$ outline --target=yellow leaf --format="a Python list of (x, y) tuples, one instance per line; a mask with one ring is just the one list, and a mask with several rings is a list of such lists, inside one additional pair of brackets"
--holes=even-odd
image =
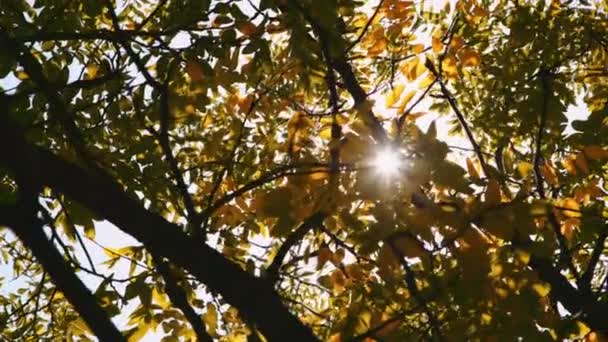
[(402, 93), (405, 87), (403, 84), (398, 84), (400, 85), (395, 86), (389, 93), (386, 98), (386, 107), (389, 108), (391, 107), (399, 100)]
[(527, 162), (520, 162), (519, 164), (518, 162), (517, 168), (522, 178), (524, 178), (528, 176), (533, 169), (533, 165), (531, 163)]
[(248, 36), (254, 35), (257, 31), (257, 26), (250, 22), (244, 22), (237, 25), (237, 28), (243, 35)]
[(147, 333), (150, 327), (150, 325), (142, 321), (135, 331), (129, 336), (128, 341), (129, 342), (137, 342), (141, 340)]
[(533, 290), (541, 297), (544, 297), (549, 294), (551, 288), (549, 284), (543, 283), (536, 283), (532, 285)]
[(159, 291), (158, 291), (155, 286), (152, 291), (152, 296), (154, 303), (158, 304), (161, 308), (167, 308), (170, 304), (168, 300), (167, 299), (165, 294)]
[(331, 278), (333, 286), (333, 291), (335, 295), (339, 295), (340, 294), (345, 290), (346, 284), (346, 278), (343, 273), (340, 269), (337, 269), (331, 273)]
[(479, 180), (479, 174), (473, 162), (470, 158), (467, 158), (466, 162), (467, 164), (467, 169), (471, 179), (475, 180)]
[(457, 65), (456, 60), (453, 56), (449, 55), (442, 61), (442, 69), (446, 74), (449, 77), (455, 78), (458, 74), (457, 69)]
[(329, 338), (329, 342), (340, 342), (342, 341), (341, 334), (342, 333), (337, 333), (333, 335)]
[(206, 310), (204, 314), (203, 315), (203, 320), (207, 327), (208, 332), (212, 335), (215, 335), (217, 327), (217, 322), (218, 314), (216, 306), (212, 303), (208, 303), (206, 306)]
[(481, 316), (481, 322), (483, 325), (487, 325), (491, 323), (492, 319), (492, 316), (490, 314), (486, 313), (482, 313)]
[(577, 337), (580, 338), (580, 337), (587, 336), (591, 331), (591, 330), (587, 325), (580, 321), (577, 321), (576, 324), (578, 328), (579, 332)]
[(23, 71), (19, 71), (17, 72), (16, 73), (16, 77), (20, 80), (25, 80), (29, 79), (29, 75), (25, 72)]
[(454, 36), (450, 42), (450, 48), (454, 50), (458, 50), (464, 45), (464, 41), (461, 37), (457, 36)]
[(428, 76), (421, 80), (418, 84), (418, 88), (420, 89), (424, 89), (431, 85), (435, 79), (435, 77), (431, 74), (429, 72)]
[(422, 44), (413, 44), (415, 45), (411, 45), (411, 49), (414, 54), (418, 54), (423, 52), (424, 50), (424, 45)]
[(90, 329), (84, 320), (80, 317), (74, 321), (70, 323), (72, 329), (74, 329), (80, 332), (88, 333), (92, 333)]
[(96, 78), (99, 68), (97, 65), (93, 64), (88, 64), (86, 67), (87, 72), (88, 76), (89, 79), (93, 79)]
[(608, 150), (605, 149), (597, 145), (589, 145), (584, 147), (584, 154), (589, 158), (595, 160), (600, 160), (608, 158)]
[(491, 178), (488, 182), (485, 193), (485, 201), (490, 205), (496, 205), (500, 203), (501, 202), (501, 198), (500, 185), (497, 180)]
[(570, 218), (574, 218), (581, 217), (580, 208), (580, 207), (577, 201), (573, 198), (563, 198), (563, 199), (556, 201), (556, 205), (560, 210), (561, 214), (565, 216)]
[(326, 126), (322, 128), (319, 133), (319, 137), (324, 140), (330, 141), (332, 138), (332, 131), (331, 126)]
[(529, 262), (531, 255), (528, 251), (518, 249), (515, 251), (515, 255), (519, 261), (525, 265), (527, 265)]
[(412, 90), (405, 95), (401, 101), (400, 105), (399, 106), (398, 111), (401, 113), (405, 111), (405, 108), (417, 92), (413, 90)]

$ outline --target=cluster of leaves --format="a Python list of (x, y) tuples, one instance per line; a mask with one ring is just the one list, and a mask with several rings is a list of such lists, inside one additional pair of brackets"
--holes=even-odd
[[(369, 4), (361, 1), (113, 0), (0, 1), (0, 76), (3, 89), (0, 99), (0, 211), (2, 267), (13, 269), (16, 292), (0, 295), (0, 337), (7, 339), (115, 340), (118, 335), (133, 342), (152, 332), (167, 340), (264, 340), (398, 341), (409, 340), (601, 340), (607, 329), (604, 318), (608, 313), (608, 233), (605, 184), (608, 158), (608, 8), (599, 2), (455, 1), (439, 6), (430, 1), (382, 0)], [(113, 249), (96, 242), (106, 219), (139, 242)], [(403, 159), (396, 173), (382, 173), (372, 161), (380, 151), (391, 151)], [(91, 248), (106, 251), (101, 261)], [(577, 121), (567, 110), (579, 107)], [(90, 292), (75, 274), (87, 280)]]

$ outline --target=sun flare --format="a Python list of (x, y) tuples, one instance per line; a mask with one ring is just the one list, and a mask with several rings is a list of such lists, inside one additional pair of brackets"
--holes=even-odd
[(388, 177), (396, 175), (399, 171), (402, 165), (401, 155), (397, 151), (387, 148), (378, 153), (372, 163), (377, 172), (384, 176)]

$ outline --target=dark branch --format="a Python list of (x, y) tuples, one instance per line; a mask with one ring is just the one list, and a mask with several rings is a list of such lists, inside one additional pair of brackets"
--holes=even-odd
[(213, 338), (208, 334), (205, 326), (200, 316), (197, 314), (188, 301), (186, 293), (178, 282), (175, 276), (172, 272), (167, 262), (161, 259), (155, 257), (154, 260), (157, 269), (165, 282), (165, 290), (169, 298), (174, 305), (181, 310), (193, 329), (199, 342), (212, 342)]
[(268, 280), (256, 278), (212, 248), (183, 234), (181, 227), (168, 222), (160, 216), (145, 209), (137, 200), (123, 192), (122, 188), (109, 177), (98, 174), (92, 175), (78, 166), (63, 160), (44, 149), (28, 144), (17, 128), (5, 119), (5, 115), (0, 115), (0, 165), (19, 173), (20, 160), (30, 160), (32, 165), (29, 169), (35, 179), (89, 208), (144, 244), (150, 252), (160, 257), (166, 257), (173, 263), (188, 271), (211, 290), (220, 293), (226, 301), (244, 313), (269, 340), (280, 341), (290, 339), (301, 341), (317, 341), (312, 331), (293, 316), (284, 305)]
[(279, 279), (279, 271), (288, 252), (293, 246), (302, 240), (307, 233), (316, 227), (320, 226), (325, 218), (325, 214), (321, 212), (317, 212), (309, 217), (295, 230), (291, 233), (283, 243), (271, 263), (266, 270), (266, 276), (269, 281), (274, 284)]
[[(42, 223), (36, 216), (35, 203), (28, 205), (24, 203), (16, 206), (0, 206), (0, 217), (5, 220), (9, 219), (7, 223), (44, 268), (51, 277), (53, 281), (79, 313), (92, 331), (102, 341), (127, 341), (112, 322), (98, 303), (95, 297), (87, 288), (77, 276), (61, 255), (47, 238), (43, 231)], [(36, 201), (35, 197), (30, 200)]]

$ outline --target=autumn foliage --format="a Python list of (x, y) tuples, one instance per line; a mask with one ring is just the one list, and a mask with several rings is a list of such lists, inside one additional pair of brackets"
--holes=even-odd
[(0, 276), (0, 340), (137, 341), (144, 337), (164, 341), (559, 341), (563, 340), (604, 341), (608, 332), (608, 218), (606, 182), (608, 175), (608, 6), (602, 1), (498, 1), (202, 0), (0, 0)]

